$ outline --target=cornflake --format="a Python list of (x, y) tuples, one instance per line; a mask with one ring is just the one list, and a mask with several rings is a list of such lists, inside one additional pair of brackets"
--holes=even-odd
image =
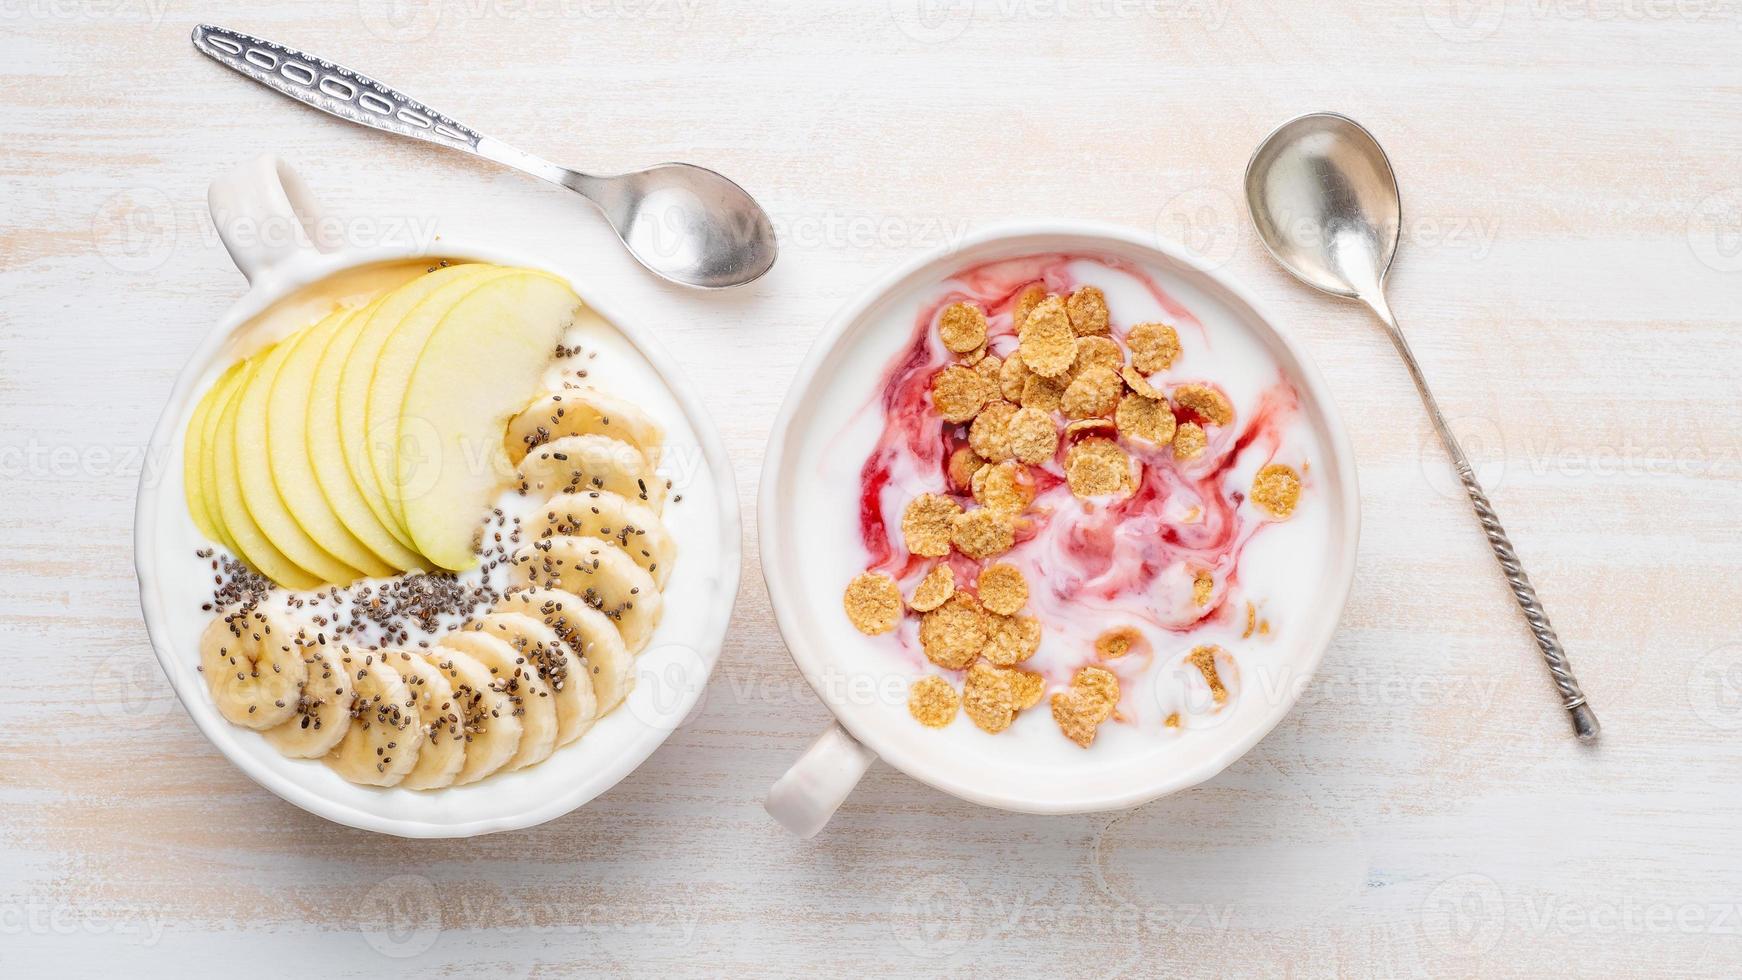
[(1234, 410), (1228, 399), (1216, 388), (1202, 384), (1185, 384), (1174, 388), (1173, 395), (1174, 403), (1214, 425), (1225, 426), (1234, 421)]
[(1125, 367), (1123, 350), (1108, 336), (1087, 336), (1078, 338), (1076, 342), (1076, 357), (1073, 363), (1072, 372), (1077, 375), (1091, 367), (1104, 367), (1118, 373)]
[(1102, 289), (1086, 284), (1073, 292), (1067, 300), (1066, 307), (1071, 326), (1079, 334), (1106, 334), (1109, 330), (1109, 312)]
[(984, 346), (987, 333), (987, 320), (984, 312), (977, 307), (963, 302), (955, 302), (946, 307), (940, 316), (938, 327), (939, 336), (947, 348), (956, 353), (968, 353)]
[(970, 428), (969, 437), (970, 446), (985, 461), (995, 463), (1010, 459), (1013, 455), (1009, 426), (1011, 419), (1018, 410), (1016, 406), (1000, 399), (989, 403), (974, 420)]
[(1066, 386), (1064, 379), (1047, 378), (1031, 373), (1025, 379), (1020, 401), (1023, 407), (1035, 408), (1048, 414), (1059, 411)]
[(1146, 398), (1165, 400), (1165, 393), (1153, 385), (1144, 373), (1133, 366), (1127, 365), (1121, 369), (1121, 377), (1134, 393)]
[(1207, 437), (1202, 427), (1197, 422), (1184, 422), (1177, 425), (1173, 440), (1173, 450), (1176, 460), (1185, 461), (1193, 460), (1203, 455), (1207, 448)]
[(1048, 296), (1046, 289), (1039, 283), (1033, 283), (1025, 287), (1020, 291), (1012, 305), (1012, 329), (1019, 333), (1030, 312)]
[(1015, 614), (1027, 603), (1029, 591), (1027, 584), (1020, 571), (1013, 565), (1001, 563), (985, 567), (978, 575), (977, 589), (982, 605), (991, 612), (1007, 616)]
[(1014, 545), (1014, 529), (1010, 517), (990, 508), (984, 507), (960, 514), (954, 521), (952, 540), (958, 550), (968, 557), (980, 560), (995, 557), (1009, 550)]
[(1118, 431), (1128, 438), (1160, 446), (1169, 444), (1175, 436), (1176, 420), (1171, 408), (1166, 401), (1147, 397), (1133, 393), (1124, 396), (1119, 402), (1114, 417)]
[(962, 698), (962, 711), (982, 730), (995, 734), (1006, 730), (1013, 722), (1018, 707), (1008, 672), (978, 661), (969, 670), (964, 683)]
[(1252, 485), (1251, 501), (1277, 519), (1281, 520), (1290, 517), (1296, 508), (1301, 490), (1299, 475), (1290, 467), (1282, 464), (1270, 464), (1259, 470)]
[(909, 608), (922, 613), (929, 612), (939, 607), (953, 595), (956, 587), (953, 569), (946, 563), (939, 563), (916, 585), (908, 603)]
[(1051, 702), (1052, 714), (1062, 733), (1083, 748), (1091, 746), (1098, 732), (1099, 725), (1112, 715), (1119, 696), (1118, 678), (1102, 668), (1086, 667), (1078, 671), (1069, 690), (1053, 694)]
[(1022, 462), (1035, 465), (1043, 464), (1055, 455), (1058, 443), (1058, 431), (1050, 414), (1035, 408), (1025, 407), (1016, 411), (1010, 418), (1007, 429), (1011, 451), (1016, 459)]
[(986, 462), (969, 447), (961, 447), (953, 452), (948, 462), (947, 475), (951, 485), (960, 490), (968, 490), (974, 475)]
[(1111, 368), (1097, 365), (1084, 369), (1066, 389), (1061, 400), (1061, 407), (1067, 418), (1078, 419), (1108, 416), (1114, 411), (1123, 388), (1120, 378)]
[(1205, 645), (1194, 648), (1188, 656), (1187, 661), (1199, 670), (1210, 689), (1214, 700), (1219, 705), (1227, 701), (1228, 691), (1219, 675), (1215, 660), (1216, 654), (1223, 651), (1219, 647), (1212, 645)]
[(1150, 322), (1134, 325), (1127, 334), (1126, 343), (1131, 353), (1133, 366), (1145, 374), (1151, 374), (1168, 369), (1181, 352), (1180, 342), (1175, 328), (1161, 323)]
[(944, 557), (950, 553), (951, 539), (955, 520), (961, 513), (961, 508), (953, 500), (939, 495), (927, 493), (916, 498), (907, 506), (902, 519), (902, 530), (907, 549), (911, 554), (929, 557)]
[(1001, 390), (1001, 375), (1003, 360), (996, 355), (984, 353), (981, 359), (972, 365), (977, 373), (981, 375), (990, 385), (994, 386), (994, 398)]
[(937, 609), (923, 615), (919, 629), (919, 638), (924, 653), (931, 662), (946, 669), (959, 670), (974, 662), (986, 641), (988, 626), (985, 615), (977, 600), (966, 592), (956, 592)]
[(893, 578), (885, 574), (867, 571), (857, 576), (849, 583), (844, 596), (844, 607), (851, 624), (865, 635), (879, 635), (893, 630), (902, 616), (902, 604), (899, 589)]
[(1019, 353), (1029, 369), (1036, 374), (1047, 378), (1059, 376), (1069, 369), (1076, 356), (1075, 339), (1062, 300), (1055, 296), (1048, 296), (1029, 313), (1019, 333)]
[(935, 409), (944, 420), (957, 423), (970, 421), (994, 395), (994, 389), (985, 378), (970, 367), (951, 365), (937, 374), (932, 380), (932, 398)]
[(1024, 511), (1035, 496), (1035, 488), (1031, 477), (1022, 465), (1012, 460), (982, 469), (974, 482), (973, 495), (985, 509), (1008, 518), (1014, 518)]
[(1044, 676), (1034, 671), (1011, 671), (1011, 683), (1013, 696), (1018, 710), (1025, 710), (1039, 703), (1045, 693), (1046, 683)]
[(912, 684), (908, 701), (909, 713), (923, 725), (933, 728), (945, 728), (955, 718), (960, 702), (960, 697), (949, 682), (935, 675), (929, 675)]
[(1018, 352), (1013, 354), (1001, 362), (998, 382), (1000, 391), (1005, 399), (1015, 402), (1021, 401), (1027, 380), (1031, 375)]
[(1213, 597), (1214, 589), (1214, 578), (1208, 571), (1199, 570), (1194, 576), (1193, 591), (1194, 604), (1199, 607), (1207, 606)]
[(1116, 424), (1110, 419), (1098, 417), (1071, 421), (1067, 423), (1064, 429), (1064, 435), (1067, 442), (1073, 442), (1085, 434), (1100, 436), (1109, 439), (1114, 439), (1117, 434)]
[(1095, 647), (1098, 658), (1105, 660), (1118, 659), (1145, 645), (1141, 633), (1133, 626), (1120, 626), (1105, 631), (1095, 640)]
[(1029, 616), (994, 615), (986, 616), (987, 638), (981, 652), (987, 661), (1001, 667), (1009, 667), (1027, 660), (1037, 652), (1043, 633), (1042, 625), (1037, 618)]
[(1065, 467), (1066, 480), (1073, 494), (1081, 498), (1129, 492), (1134, 483), (1128, 457), (1113, 441), (1104, 438), (1094, 437), (1078, 442), (1067, 451)]

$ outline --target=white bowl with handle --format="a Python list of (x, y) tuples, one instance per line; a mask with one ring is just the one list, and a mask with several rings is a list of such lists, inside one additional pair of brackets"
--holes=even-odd
[[(212, 184), (208, 200), (219, 235), (250, 287), (203, 339), (178, 377), (151, 440), (136, 507), (135, 561), (145, 622), (163, 671), (201, 732), (255, 782), (299, 807), (340, 824), (406, 837), (461, 837), (534, 826), (573, 810), (613, 786), (648, 757), (683, 720), (699, 698), (719, 655), (739, 582), (741, 530), (734, 479), (717, 431), (655, 336), (609, 303), (609, 290), (556, 256), (527, 254), (494, 243), (442, 238), (437, 244), (325, 250), (313, 246), (324, 221), (306, 186), (282, 161), (263, 155)], [(625, 702), (577, 740), (538, 765), (464, 786), (425, 792), (349, 784), (317, 760), (285, 759), (256, 732), (231, 725), (219, 716), (198, 670), (198, 637), (212, 614), (199, 608), (211, 599), (211, 572), (192, 552), (215, 545), (201, 536), (187, 512), (182, 473), (185, 428), (198, 399), (226, 366), (316, 319), (337, 301), (356, 300), (393, 283), (403, 263), (439, 257), (539, 268), (562, 277), (613, 328), (595, 338), (602, 362), (613, 366), (609, 389), (631, 397), (665, 427), (667, 471), (682, 499), (663, 515), (679, 549), (665, 592), (665, 614), (649, 645), (636, 660), (634, 688)]]
[[(838, 719), (771, 789), (766, 808), (781, 824), (806, 837), (820, 831), (876, 757), (928, 784), (973, 803), (1028, 813), (1065, 813), (1128, 808), (1210, 779), (1256, 744), (1289, 710), (1329, 646), (1353, 579), (1360, 520), (1353, 452), (1324, 382), (1306, 352), (1238, 285), (1167, 244), (1124, 228), (1085, 223), (1011, 224), (984, 231), (957, 245), (921, 256), (869, 288), (841, 311), (812, 348), (779, 414), (768, 444), (759, 499), (761, 563), (778, 625), (797, 666)], [(1215, 720), (1213, 731), (1191, 731), (1174, 745), (1116, 755), (1068, 748), (1037, 761), (1017, 751), (965, 751), (907, 716), (905, 693), (915, 671), (891, 660), (873, 638), (855, 633), (843, 615), (839, 591), (855, 571), (834, 557), (828, 521), (853, 522), (860, 498), (828, 478), (847, 469), (832, 457), (857, 438), (869, 445), (877, 430), (849, 422), (874, 398), (881, 367), (907, 346), (916, 313), (956, 272), (994, 261), (1051, 254), (1102, 257), (1133, 265), (1176, 296), (1191, 297), (1190, 310), (1207, 329), (1245, 332), (1296, 388), (1299, 409), (1324, 457), (1312, 461), (1314, 492), (1323, 497), (1325, 567), (1316, 569), (1300, 614), (1245, 694)]]

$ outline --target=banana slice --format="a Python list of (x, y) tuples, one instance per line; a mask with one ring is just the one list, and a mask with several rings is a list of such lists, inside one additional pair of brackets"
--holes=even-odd
[(281, 724), (294, 716), (307, 674), (301, 647), (279, 616), (258, 610), (241, 610), (214, 619), (203, 632), (200, 644), (200, 667), (218, 711), (230, 723), (261, 731)]
[(494, 608), (498, 611), (522, 612), (539, 620), (554, 631), (581, 658), (587, 673), (591, 678), (597, 717), (602, 717), (621, 703), (633, 686), (633, 658), (612, 621), (572, 593), (556, 589), (521, 588), (510, 591)]
[(453, 686), (447, 675), (419, 655), (402, 649), (387, 654), (387, 664), (400, 673), (416, 702), (424, 736), (415, 765), (399, 784), (401, 788), (422, 790), (441, 788), (453, 784), (464, 764), (466, 755), (465, 729)]
[(349, 686), (344, 667), (340, 662), (336, 646), (308, 637), (305, 630), (298, 630), (297, 642), (307, 673), (293, 716), (281, 724), (264, 732), (264, 737), (283, 755), (294, 758), (319, 758), (327, 754), (345, 735), (351, 723)]
[(422, 658), (441, 673), (450, 682), (455, 704), (463, 721), (464, 743), (464, 762), (451, 785), (464, 785), (484, 778), (501, 769), (517, 752), (524, 728), (507, 694), (498, 689), (488, 668), (469, 655), (457, 650), (439, 647), (421, 653)]
[(646, 506), (609, 491), (593, 490), (555, 495), (544, 507), (547, 535), (587, 536), (608, 540), (653, 577), (656, 586), (662, 589), (668, 579), (676, 548), (674, 540), (655, 512)]
[(416, 701), (400, 674), (387, 663), (388, 652), (341, 648), (339, 659), (352, 687), (351, 724), (344, 737), (325, 759), (330, 768), (351, 782), (384, 787), (398, 785), (415, 766), (424, 736)]
[(491, 672), (493, 686), (507, 695), (523, 726), (523, 733), (516, 753), (503, 767), (505, 771), (517, 770), (543, 761), (555, 750), (558, 728), (556, 706), (551, 688), (539, 675), (529, 660), (504, 640), (481, 631), (473, 624), (444, 636), (440, 645), (469, 655)]
[(538, 495), (589, 490), (609, 491), (643, 503), (657, 513), (662, 512), (667, 490), (665, 480), (657, 476), (640, 449), (619, 439), (601, 435), (590, 434), (556, 438), (532, 450), (519, 463), (518, 474), (523, 491)]
[(630, 652), (638, 652), (646, 646), (662, 615), (662, 599), (653, 578), (622, 551), (609, 542), (590, 536), (559, 536), (542, 540), (517, 551), (510, 559), (510, 575), (512, 582), (571, 592), (612, 620)]
[(510, 422), (505, 441), (510, 460), (518, 464), (530, 451), (560, 437), (592, 434), (617, 438), (639, 449), (650, 467), (657, 466), (663, 435), (658, 424), (640, 408), (629, 402), (592, 388), (572, 388), (548, 395), (534, 403)]
[(497, 612), (476, 620), (483, 634), (504, 640), (534, 668), (539, 676), (550, 688), (557, 715), (556, 745), (560, 747), (576, 740), (591, 726), (596, 714), (596, 699), (591, 680), (587, 675), (582, 661), (550, 626), (522, 612)]

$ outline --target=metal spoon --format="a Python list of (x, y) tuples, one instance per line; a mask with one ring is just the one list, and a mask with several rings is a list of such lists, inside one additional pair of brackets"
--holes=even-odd
[(715, 289), (752, 282), (768, 271), (778, 255), (775, 235), (768, 215), (743, 188), (715, 171), (687, 164), (669, 163), (620, 175), (593, 175), (566, 169), (479, 133), (381, 83), (330, 61), (258, 37), (210, 25), (200, 25), (192, 31), (192, 43), (202, 53), (263, 85), (313, 107), (355, 123), (476, 155), (523, 171), (579, 193), (598, 206), (633, 256), (655, 274), (684, 285)]
[(1265, 138), (1250, 159), (1244, 180), (1248, 205), (1260, 238), (1279, 263), (1296, 277), (1319, 290), (1363, 302), (1379, 317), (1404, 361), (1477, 514), (1494, 553), (1536, 639), (1578, 738), (1587, 742), (1597, 739), (1601, 727), (1573, 674), (1551, 624), (1496, 515), (1443, 416), (1385, 298), (1384, 284), (1399, 241), (1401, 210), (1399, 191), (1388, 158), (1369, 132), (1349, 118), (1333, 113), (1313, 113), (1288, 121)]

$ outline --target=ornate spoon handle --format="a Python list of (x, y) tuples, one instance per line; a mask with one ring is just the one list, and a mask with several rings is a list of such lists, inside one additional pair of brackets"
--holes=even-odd
[(1419, 366), (1387, 304), (1382, 300), (1369, 303), (1388, 328), (1388, 333), (1406, 365), (1440, 439), (1451, 457), (1460, 480), (1469, 497), (1494, 554), (1542, 652), (1543, 657), (1579, 740), (1590, 743), (1598, 738), (1601, 727), (1568, 663), (1566, 655), (1542, 605), (1495, 511), (1477, 480), (1468, 460), (1446, 422)]
[(317, 56), (272, 41), (217, 26), (201, 24), (192, 31), (192, 42), (200, 52), (258, 83), (305, 104), (352, 123), (480, 156), (566, 186), (570, 171), (483, 134), (379, 81)]

